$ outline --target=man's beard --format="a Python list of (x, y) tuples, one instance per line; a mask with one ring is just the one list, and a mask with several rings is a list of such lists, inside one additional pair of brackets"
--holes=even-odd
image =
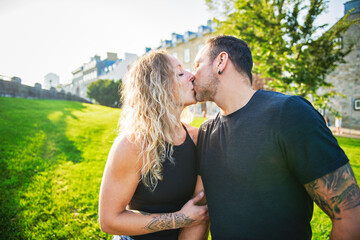
[(209, 81), (202, 85), (198, 85), (197, 87), (197, 91), (195, 93), (195, 97), (198, 102), (209, 101), (214, 101), (214, 100), (217, 90), (219, 82), (219, 80), (217, 76), (213, 74), (209, 75), (206, 77), (210, 80)]

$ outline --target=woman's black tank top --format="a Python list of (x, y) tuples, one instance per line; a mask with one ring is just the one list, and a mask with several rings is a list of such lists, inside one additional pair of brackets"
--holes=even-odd
[[(196, 165), (196, 153), (195, 145), (185, 127), (186, 135), (186, 140), (180, 145), (173, 146), (173, 153), (174, 165), (167, 159), (164, 161), (162, 174), (163, 176), (163, 180), (158, 182), (157, 186), (153, 192), (140, 181), (132, 199), (129, 204), (130, 209), (151, 213), (168, 213), (175, 212), (181, 209), (184, 204), (191, 198), (194, 192), (197, 178)], [(164, 239), (169, 240), (174, 239), (178, 239), (179, 229), (167, 230), (144, 235), (132, 236), (131, 237), (136, 240), (151, 239)]]

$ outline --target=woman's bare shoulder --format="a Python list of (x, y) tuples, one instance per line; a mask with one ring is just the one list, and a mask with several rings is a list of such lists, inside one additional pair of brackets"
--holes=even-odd
[(184, 124), (190, 136), (195, 144), (196, 146), (198, 134), (199, 129), (195, 127), (185, 123)]
[(139, 150), (139, 146), (124, 135), (119, 135), (114, 141), (108, 156), (107, 164), (110, 164), (117, 169), (121, 170), (122, 171), (126, 169), (127, 170), (135, 168), (138, 168), (138, 164)]

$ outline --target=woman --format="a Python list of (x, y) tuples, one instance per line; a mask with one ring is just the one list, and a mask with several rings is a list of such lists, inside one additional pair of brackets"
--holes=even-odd
[[(122, 236), (120, 239), (183, 239), (189, 236), (193, 239), (202, 239), (207, 229), (207, 206), (198, 206), (197, 202), (203, 199), (203, 189), (201, 178), (197, 176), (195, 164), (195, 145), (197, 138), (197, 129), (188, 125), (181, 123), (180, 116), (186, 106), (196, 103), (192, 82), (194, 77), (191, 73), (184, 70), (178, 60), (160, 50), (151, 52), (145, 55), (136, 62), (130, 71), (129, 76), (122, 91), (123, 103), (122, 119), (120, 119), (121, 133), (114, 142), (109, 154), (103, 177), (100, 193), (99, 210), (100, 224), (102, 231), (116, 235), (128, 235), (132, 238)], [(197, 196), (189, 201), (193, 195)]]

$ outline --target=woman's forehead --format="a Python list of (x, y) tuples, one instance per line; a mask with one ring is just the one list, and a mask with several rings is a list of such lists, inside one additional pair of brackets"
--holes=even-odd
[(174, 57), (169, 55), (169, 57), (171, 64), (173, 67), (173, 68), (180, 69), (182, 68), (182, 66), (178, 59), (177, 59)]

